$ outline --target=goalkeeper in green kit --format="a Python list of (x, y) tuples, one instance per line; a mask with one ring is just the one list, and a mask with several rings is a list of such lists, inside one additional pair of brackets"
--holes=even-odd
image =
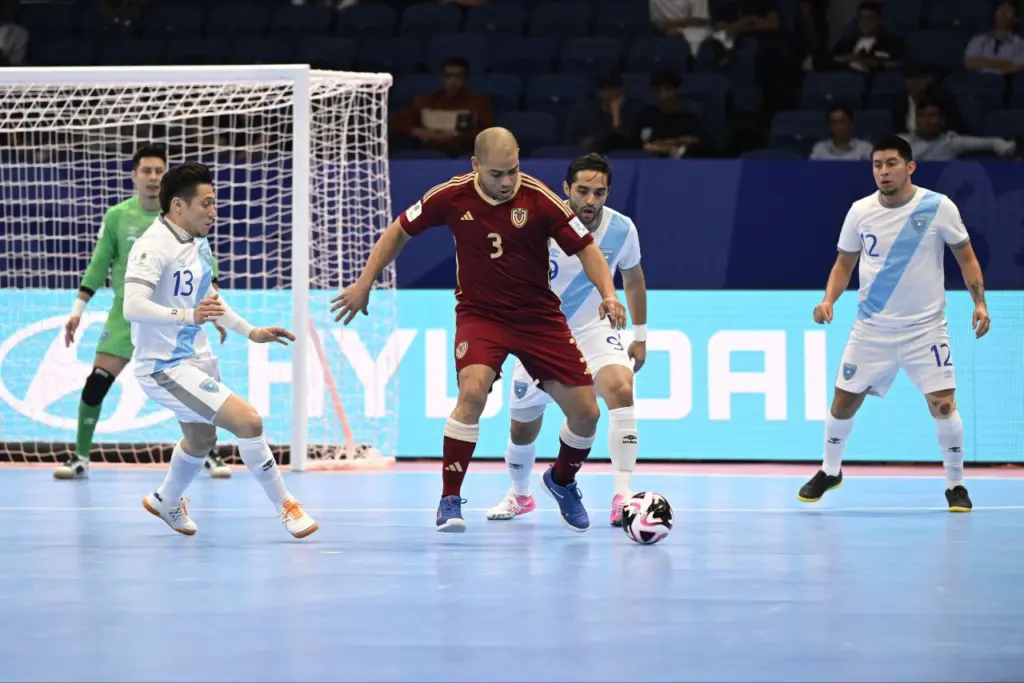
[[(137, 195), (110, 208), (105, 215), (93, 256), (82, 279), (78, 295), (65, 328), (65, 344), (71, 346), (87, 303), (98, 289), (104, 286), (109, 270), (115, 297), (98, 344), (93, 369), (83, 388), (79, 409), (75, 451), (68, 461), (53, 470), (56, 479), (83, 479), (88, 477), (90, 454), (97, 423), (101, 414), (102, 402), (117, 377), (127, 365), (134, 351), (129, 324), (122, 315), (125, 274), (129, 252), (135, 240), (151, 226), (160, 213), (159, 204), (160, 181), (167, 169), (167, 157), (163, 147), (148, 145), (140, 148), (133, 156), (131, 176)], [(204, 465), (213, 478), (229, 478), (232, 472), (212, 450)], [(219, 271), (216, 261), (213, 265), (213, 282), (215, 287)], [(215, 322), (223, 344), (227, 331)]]

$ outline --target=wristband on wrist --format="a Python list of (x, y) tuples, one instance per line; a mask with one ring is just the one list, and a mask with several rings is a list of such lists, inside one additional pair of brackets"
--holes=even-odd
[(641, 342), (646, 342), (647, 336), (647, 328), (646, 324), (641, 325), (633, 325), (633, 337), (634, 341)]
[(76, 298), (72, 307), (71, 312), (71, 317), (81, 317), (85, 310), (87, 302), (80, 298)]

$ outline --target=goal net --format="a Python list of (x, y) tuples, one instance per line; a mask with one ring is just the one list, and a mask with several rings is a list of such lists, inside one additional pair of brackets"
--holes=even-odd
[[(156, 143), (166, 147), (169, 165), (195, 160), (209, 165), (217, 178), (218, 218), (210, 237), (226, 301), (253, 324), (288, 326), (299, 338), (291, 347), (252, 344), (230, 332), (222, 344), (214, 327), (206, 325), (225, 385), (252, 402), (264, 419), (265, 431), (281, 462), (297, 469), (379, 465), (391, 462), (397, 446), (397, 377), (380, 390), (364, 360), (378, 358), (398, 320), (394, 291), (374, 293), (373, 314), (344, 329), (330, 316), (330, 297), (357, 277), (375, 241), (391, 220), (386, 134), (389, 75), (316, 71), (304, 66), (0, 69), (0, 462), (57, 462), (74, 451), (80, 397), (115, 298), (110, 286), (97, 291), (83, 315), (73, 343), (66, 345), (64, 328), (107, 210), (134, 195), (131, 158), (140, 145)], [(181, 432), (172, 415), (142, 394), (129, 364), (105, 398), (92, 452), (93, 462), (141, 463), (165, 461)], [(393, 265), (378, 279), (378, 290), (395, 290)], [(135, 235), (122, 234), (114, 249), (129, 250)], [(225, 456), (234, 459), (233, 438), (222, 432)]]

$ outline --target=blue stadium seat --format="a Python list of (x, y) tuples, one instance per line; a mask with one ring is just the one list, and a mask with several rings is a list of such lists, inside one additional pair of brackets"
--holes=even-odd
[(496, 114), (520, 109), (523, 92), (523, 81), (519, 76), (508, 74), (489, 73), (471, 75), (469, 86), (470, 91), (486, 95), (490, 98), (491, 104)]
[[(294, 62), (295, 44), (290, 41), (284, 41), (276, 39), (258, 38), (243, 39), (232, 42), (229, 53), (230, 62), (236, 64), (285, 64)], [(301, 42), (301, 45), (305, 46), (314, 38)], [(301, 60), (301, 63), (310, 63), (309, 60)]]
[(530, 19), (529, 32), (531, 36), (542, 36), (564, 38), (588, 35), (592, 18), (592, 6), (588, 3), (568, 0), (557, 2), (551, 2), (539, 5), (533, 12)]
[(692, 74), (683, 74), (682, 83), (682, 95), (685, 100), (698, 105), (706, 118), (725, 123), (726, 119), (728, 99), (730, 92), (730, 84), (725, 78), (712, 74)]
[(446, 160), (450, 158), (443, 153), (435, 150), (425, 149), (410, 149), (408, 150), (400, 150), (392, 151), (389, 156), (393, 159), (426, 160)]
[(1024, 109), (1024, 72), (1016, 76), (1013, 80), (1011, 88), (1010, 107), (1014, 109)]
[(894, 69), (877, 74), (872, 81), (870, 93), (867, 98), (867, 109), (881, 109), (890, 108), (898, 102), (903, 102), (907, 98), (906, 83), (906, 78), (902, 70)]
[(460, 9), (456, 5), (444, 4), (445, 5), (424, 3), (411, 5), (406, 8), (402, 14), (399, 26), (399, 34), (405, 36), (425, 36), (458, 32), (462, 18)]
[(528, 11), (520, 4), (505, 2), (492, 3), (469, 8), (466, 25), (466, 30), (470, 32), (488, 34), (492, 35), (496, 38), (503, 38), (521, 35), (528, 20)]
[(441, 77), (437, 74), (407, 74), (395, 78), (394, 83), (389, 93), (389, 105), (393, 112), (405, 107), (412, 103), (418, 97), (440, 90), (442, 83)]
[(29, 41), (27, 59), (30, 64), (43, 67), (56, 66), (95, 66), (98, 49), (98, 44), (91, 40), (83, 40), (64, 38), (48, 39), (33, 39)]
[(935, 29), (951, 29), (963, 32), (970, 36), (983, 29), (992, 22), (994, 10), (989, 4), (980, 1), (950, 0), (930, 0), (925, 13), (924, 24), (926, 28)]
[(399, 38), (391, 37), (369, 37), (361, 42), (357, 58), (360, 70), (365, 71), (405, 74), (420, 71), (423, 63), (423, 47), (420, 39), (408, 37)]
[(240, 4), (236, 3), (224, 4), (217, 3), (213, 5), (207, 20), (206, 35), (212, 38), (262, 38), (265, 34), (270, 18), (269, 8), (259, 4)]
[(899, 0), (885, 3), (882, 18), (883, 24), (897, 34), (904, 34), (912, 32), (920, 28), (923, 20), (925, 0)]
[(850, 72), (809, 73), (803, 83), (800, 106), (805, 109), (823, 109), (833, 105), (840, 104), (856, 109), (861, 108), (865, 87), (865, 81), (862, 75)]
[(668, 37), (661, 36), (639, 39), (635, 40), (629, 48), (625, 61), (625, 70), (632, 72), (649, 72), (664, 68), (671, 68), (681, 72), (686, 70), (691, 57), (690, 45), (682, 36)]
[(951, 71), (962, 67), (965, 49), (970, 36), (962, 32), (954, 30), (923, 30), (908, 34), (906, 41), (907, 60), (940, 69)]
[(829, 136), (827, 120), (823, 113), (819, 111), (799, 111), (783, 111), (776, 114), (771, 125), (769, 137), (769, 146), (774, 148), (785, 149), (798, 153), (805, 157), (809, 155), (811, 149), (816, 142)]
[(126, 38), (133, 38), (138, 26), (125, 27), (114, 21), (111, 16), (104, 12), (96, 4), (91, 4), (83, 9), (77, 29), (80, 36), (96, 39), (110, 40), (115, 36), (122, 36)]
[(338, 17), (337, 32), (340, 36), (363, 38), (371, 36), (390, 36), (394, 34), (398, 19), (397, 12), (388, 5), (377, 2), (362, 3), (362, 2), (342, 11)]
[(625, 39), (640, 37), (655, 37), (657, 31), (651, 22), (649, 8), (647, 3), (630, 0), (605, 0), (594, 7), (594, 34), (598, 36), (607, 36)]
[(1004, 96), (1004, 80), (1000, 75), (968, 71), (959, 71), (950, 75), (943, 81), (943, 89), (952, 96), (969, 133), (980, 134), (984, 128), (989, 113), (1002, 107)]
[(526, 108), (535, 112), (547, 112), (561, 116), (565, 114), (567, 107), (589, 95), (591, 88), (590, 80), (579, 75), (561, 74), (549, 74), (537, 76), (529, 80), (526, 89)]
[(694, 70), (699, 73), (721, 75), (737, 86), (749, 86), (757, 84), (757, 74), (758, 44), (753, 40), (745, 40), (737, 43), (732, 51), (729, 59), (723, 63), (719, 61), (719, 57), (711, 41), (704, 41), (698, 48), (694, 61)]
[(125, 37), (115, 40), (101, 41), (100, 65), (109, 66), (158, 65), (163, 64), (164, 42), (147, 39)]
[(624, 89), (628, 97), (643, 104), (651, 104), (654, 100), (654, 96), (650, 85), (651, 79), (650, 73), (624, 73), (622, 76)]
[(205, 10), (199, 6), (190, 6), (195, 8), (196, 14), (183, 11), (182, 7), (164, 5), (160, 5), (149, 9), (142, 19), (141, 24), (142, 35), (146, 37), (159, 38), (173, 38), (177, 40), (183, 40), (192, 37), (198, 37), (205, 24)]
[(740, 158), (744, 160), (770, 160), (775, 161), (798, 160), (804, 160), (805, 157), (794, 151), (786, 149), (772, 148), (757, 149), (749, 150), (741, 154)]
[(508, 112), (500, 116), (497, 120), (497, 125), (507, 128), (514, 134), (522, 150), (529, 156), (535, 148), (556, 144), (557, 137), (557, 121), (552, 114), (545, 112)]
[(461, 57), (468, 60), (471, 72), (482, 72), (488, 68), (489, 38), (483, 34), (460, 33), (433, 35), (427, 44), (426, 65), (428, 70), (438, 71), (442, 70), (444, 59), (451, 57)]
[(558, 42), (555, 38), (547, 37), (526, 37), (522, 38), (510, 38), (497, 43), (491, 53), (491, 69), (496, 72), (511, 73), (526, 78), (539, 74), (550, 73), (557, 57)]
[(987, 118), (983, 131), (985, 135), (1010, 139), (1024, 139), (1024, 110), (1003, 110), (990, 113)]
[[(17, 7), (16, 23), (21, 25), (29, 31), (30, 40), (39, 38), (52, 39), (67, 39), (75, 35), (75, 30), (79, 19), (78, 6), (70, 4), (39, 3), (41, 4), (22, 4)], [(82, 34), (83, 38), (90, 38), (89, 34)]]
[(354, 40), (343, 38), (324, 36), (312, 36), (299, 41), (293, 58), (300, 63), (307, 63), (316, 68), (321, 68), (337, 70), (349, 70), (353, 68), (358, 50), (358, 44)]
[(222, 40), (212, 39), (175, 39), (167, 42), (164, 57), (166, 63), (172, 65), (210, 65), (221, 64), (228, 60), (228, 43)]
[(623, 50), (622, 42), (616, 38), (608, 37), (583, 37), (568, 40), (563, 49), (560, 64), (560, 70), (565, 73), (595, 76), (614, 70), (619, 70), (620, 63)]
[(285, 5), (274, 8), (270, 21), (269, 34), (273, 37), (287, 38), (291, 39), (327, 35), (330, 30), (333, 17), (333, 12), (326, 6), (308, 5)]
[(556, 159), (573, 159), (587, 153), (586, 149), (582, 147), (571, 145), (546, 145), (534, 149), (529, 157), (533, 158)]
[(853, 132), (854, 136), (870, 141), (876, 140), (893, 133), (893, 116), (890, 110), (864, 110), (855, 113), (853, 124)]

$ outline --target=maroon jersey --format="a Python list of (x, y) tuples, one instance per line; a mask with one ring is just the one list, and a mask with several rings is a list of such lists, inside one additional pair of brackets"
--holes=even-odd
[(567, 254), (572, 255), (594, 241), (591, 235), (563, 201), (539, 180), (521, 173), (518, 187), (510, 199), (499, 201), (486, 196), (479, 187), (474, 173), (456, 177), (429, 190), (421, 200), (400, 215), (399, 220), (404, 230), (412, 237), (434, 226), (447, 225), (453, 234), (456, 247), (457, 290), (457, 315), (471, 313), (499, 319), (526, 322), (539, 319), (564, 321), (558, 296), (551, 290), (549, 280), (549, 237)]

